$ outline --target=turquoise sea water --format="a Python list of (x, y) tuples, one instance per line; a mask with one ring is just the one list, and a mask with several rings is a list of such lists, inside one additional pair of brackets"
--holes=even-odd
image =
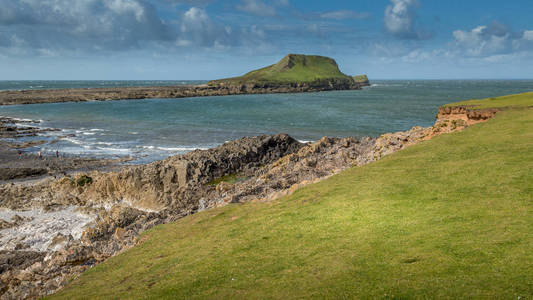
[(102, 88), (125, 87), (150, 86), (172, 86), (177, 85), (200, 84), (206, 83), (208, 81), (188, 80), (169, 80), (165, 81), (157, 80), (140, 80), (136, 81), (132, 80), (131, 81), (119, 80), (108, 81), (104, 80), (83, 80), (79, 81), (61, 80), (52, 81), (38, 80), (16, 81), (0, 81), (0, 90), (28, 90), (51, 89), (80, 88)]
[[(58, 128), (63, 130), (52, 134), (64, 137), (57, 143), (43, 146), (41, 150), (54, 153), (57, 148), (61, 153), (95, 156), (120, 156), (129, 155), (137, 158), (136, 162), (147, 162), (199, 148), (209, 148), (237, 138), (262, 134), (286, 133), (302, 141), (313, 141), (325, 136), (376, 136), (386, 132), (406, 130), (416, 125), (429, 126), (433, 124), (438, 107), (444, 104), (467, 99), (491, 97), (533, 90), (533, 81), (516, 80), (510, 81), (430, 81), (415, 80), (411, 81), (373, 81), (373, 86), (357, 91), (341, 91), (293, 94), (249, 95), (171, 99), (154, 99), (95, 102), (39, 104), (0, 107), (0, 115), (28, 119), (42, 119), (40, 126)], [(158, 85), (156, 81), (150, 85)]]

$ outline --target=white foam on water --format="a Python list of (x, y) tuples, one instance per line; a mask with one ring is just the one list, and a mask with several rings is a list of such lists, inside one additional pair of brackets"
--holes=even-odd
[(109, 146), (113, 145), (113, 143), (107, 142), (97, 142), (94, 144), (99, 145), (105, 145)]
[(0, 219), (10, 221), (13, 216), (17, 215), (28, 218), (32, 218), (32, 220), (24, 223), (19, 226), (0, 230), (0, 250), (14, 250), (18, 243), (26, 246), (28, 250), (40, 251), (55, 250), (59, 250), (55, 245), (51, 245), (53, 239), (57, 234), (61, 234), (65, 236), (72, 236), (73, 239), (80, 239), (83, 232), (96, 219), (95, 216), (88, 215), (77, 211), (77, 207), (71, 206), (58, 211), (46, 212), (40, 209), (36, 209), (25, 211), (16, 211), (8, 209), (0, 209)]
[(74, 138), (70, 137), (65, 137), (61, 138), (61, 139), (77, 145), (81, 145), (85, 144), (84, 142)]
[(187, 151), (202, 150), (206, 150), (210, 148), (198, 147), (161, 147), (157, 147), (158, 150), (169, 151)]

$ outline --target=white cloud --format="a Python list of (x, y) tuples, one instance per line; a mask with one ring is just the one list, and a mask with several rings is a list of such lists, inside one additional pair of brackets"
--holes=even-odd
[(266, 5), (262, 1), (258, 0), (243, 0), (241, 5), (237, 5), (237, 9), (246, 12), (261, 16), (275, 16), (276, 14), (276, 10), (271, 6)]
[[(22, 0), (18, 1), (6, 0), (0, 0), (0, 39), (7, 39), (6, 35), (16, 35), (18, 39), (23, 40), (27, 47), (40, 51), (37, 53), (48, 53), (56, 49), (65, 48), (73, 50), (88, 49), (117, 49), (136, 48), (143, 42), (166, 41), (172, 40), (172, 34), (170, 29), (156, 14), (155, 9), (144, 1), (136, 0), (88, 0), (80, 1), (58, 0)], [(20, 47), (14, 41), (7, 47)]]
[(184, 13), (182, 19), (180, 27), (180, 33), (177, 40), (176, 45), (181, 46), (191, 46), (214, 47), (219, 49), (230, 44), (231, 27), (227, 26), (216, 26), (203, 8), (192, 7)]
[(362, 13), (350, 10), (336, 10), (338, 11), (333, 11), (327, 12), (320, 14), (320, 18), (331, 19), (339, 20), (348, 19), (361, 19), (368, 18), (370, 15), (367, 13), (362, 12)]
[(431, 34), (418, 28), (416, 22), (416, 9), (418, 8), (419, 4), (418, 0), (391, 0), (391, 5), (388, 5), (385, 10), (384, 23), (386, 30), (391, 34), (399, 38), (408, 39), (426, 39), (431, 37)]
[(506, 54), (514, 52), (527, 51), (533, 50), (533, 31), (524, 31), (521, 33), (514, 32), (506, 26), (496, 22), (494, 22), (489, 25), (478, 26), (471, 30), (457, 30), (453, 32), (454, 41), (454, 45), (458, 50), (462, 50), (467, 56), (476, 56), (483, 57)]
[(523, 32), (523, 39), (529, 41), (533, 41), (533, 30), (527, 30)]
[[(247, 40), (251, 40), (258, 45), (266, 38), (266, 33), (258, 26), (233, 26), (212, 20), (205, 8), (194, 6), (168, 20), (163, 20), (149, 1), (138, 0), (18, 0), (0, 0), (0, 52), (9, 56), (55, 56), (106, 55), (110, 52), (149, 50), (167, 52), (182, 51), (186, 48), (196, 48), (222, 50), (240, 46), (255, 47)], [(188, 1), (160, 0), (171, 3), (208, 3), (208, 0)]]

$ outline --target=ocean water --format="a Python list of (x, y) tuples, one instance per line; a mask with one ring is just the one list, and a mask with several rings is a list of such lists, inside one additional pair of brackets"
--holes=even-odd
[(112, 81), (98, 80), (72, 81), (58, 80), (54, 81), (34, 80), (28, 80), (24, 81), (0, 81), (0, 90), (28, 90), (51, 89), (80, 88), (103, 88), (126, 87), (155, 86), (173, 86), (178, 85), (201, 84), (205, 83), (208, 81), (190, 80), (169, 80), (165, 81), (157, 80), (140, 80), (136, 81), (130, 80), (116, 80)]
[[(302, 141), (313, 141), (325, 136), (339, 137), (352, 136), (377, 136), (383, 133), (406, 130), (416, 125), (429, 126), (433, 124), (438, 107), (451, 102), (533, 91), (533, 80), (516, 80), (506, 81), (488, 80), (448, 81), (430, 80), (388, 81), (376, 80), (371, 87), (356, 91), (340, 91), (292, 94), (247, 95), (169, 99), (128, 100), (101, 102), (61, 103), (9, 106), (0, 107), (0, 115), (28, 119), (42, 120), (39, 126), (63, 129), (49, 134), (60, 138), (59, 142), (32, 149), (52, 153), (58, 150), (65, 154), (102, 157), (131, 156), (135, 158), (134, 163), (145, 163), (192, 150), (214, 147), (227, 141), (247, 136), (266, 134), (286, 133)], [(89, 86), (89, 82), (75, 84)], [(163, 85), (152, 81), (151, 85)]]

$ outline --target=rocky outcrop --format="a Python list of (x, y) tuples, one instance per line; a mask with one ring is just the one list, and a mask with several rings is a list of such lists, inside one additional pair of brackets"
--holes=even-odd
[(485, 121), (495, 116), (501, 109), (478, 109), (474, 106), (444, 106), (439, 108), (437, 115), (437, 120), (455, 119), (456, 120), (461, 119), (465, 121), (470, 125), (474, 124), (481, 121)]
[(367, 76), (368, 75), (355, 75), (357, 76), (353, 76), (354, 81), (361, 86), (370, 86), (370, 82)]

